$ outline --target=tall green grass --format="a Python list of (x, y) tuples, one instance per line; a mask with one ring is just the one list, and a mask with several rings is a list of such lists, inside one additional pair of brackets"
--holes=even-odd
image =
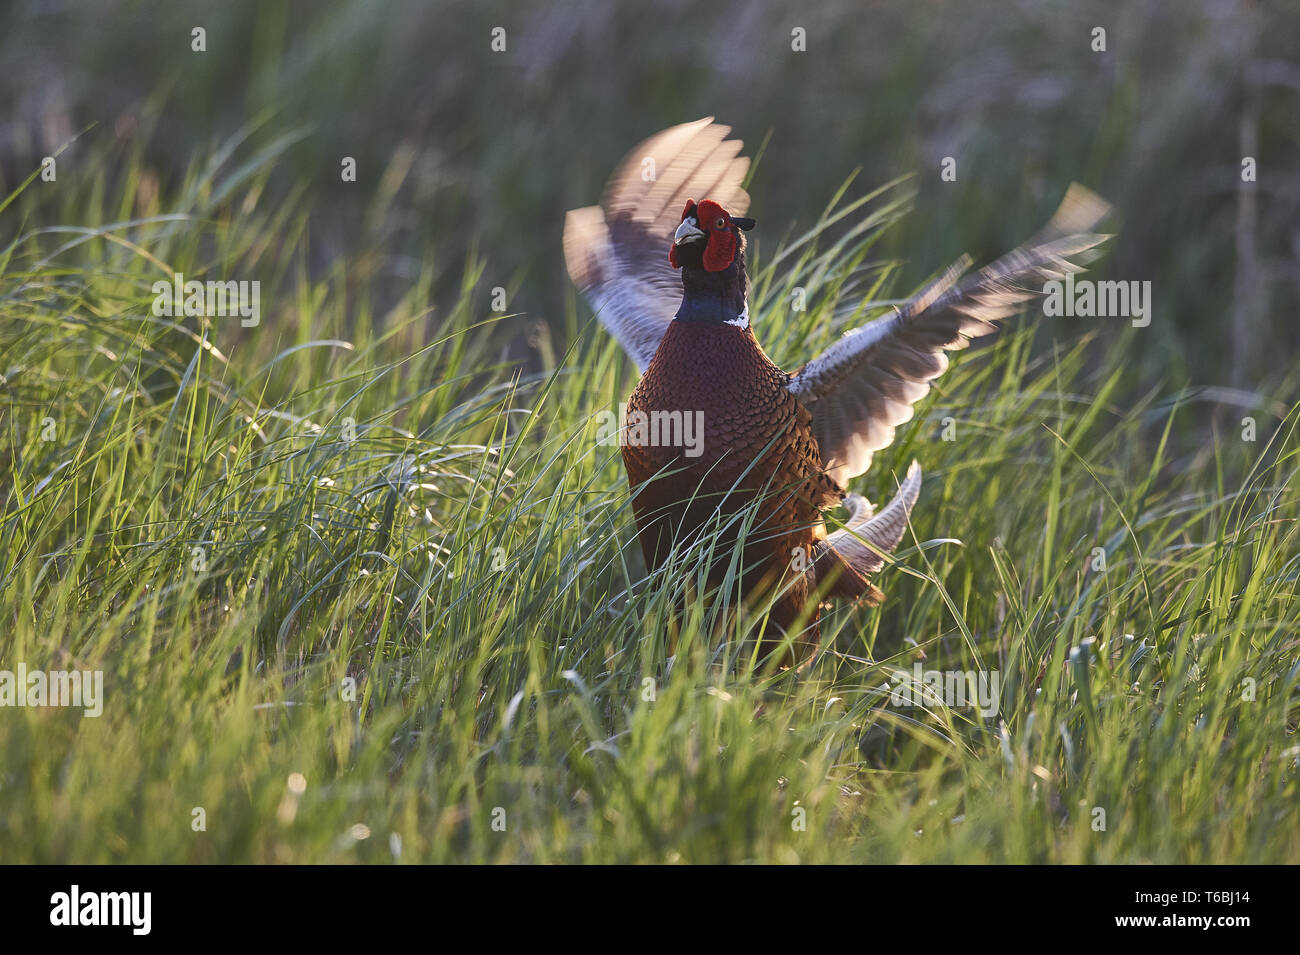
[[(1258, 440), (1209, 432), (1201, 396), (1157, 382), (1136, 393), (1126, 383), (1143, 331), (1103, 325), (1034, 350), (1046, 320), (1028, 315), (989, 347), (962, 355), (857, 488), (884, 499), (913, 456), (928, 473), (910, 536), (879, 582), (890, 598), (881, 609), (835, 610), (823, 621), (826, 651), (802, 673), (756, 667), (751, 646), (763, 609), (692, 601), (673, 643), (670, 611), (698, 583), (700, 550), (649, 576), (637, 548), (618, 448), (598, 444), (595, 411), (613, 410), (635, 384), (629, 363), (576, 303), (563, 318), (564, 349), (528, 373), (501, 361), (503, 333), (524, 320), (491, 312), (484, 263), (472, 257), (455, 300), (429, 302), (435, 265), (420, 265), (395, 297), (372, 260), (311, 269), (306, 208), (260, 201), (271, 154), (244, 163), (232, 149), (140, 205), (142, 168), (129, 158), (86, 188), (42, 196), (31, 182), (1, 214), (0, 297), (0, 668), (102, 669), (107, 693), (102, 717), (49, 708), (0, 709), (0, 862), (743, 862), (1226, 862), (1300, 860), (1296, 413), (1271, 396), (1235, 396), (1258, 421)], [(897, 184), (854, 204), (838, 195), (810, 234), (760, 233), (753, 252), (755, 329), (774, 357), (790, 367), (903, 291), (876, 243), (907, 211)], [(171, 274), (262, 281), (263, 324), (241, 330), (236, 319), (170, 321), (152, 316), (150, 284)], [(1003, 684), (996, 717), (937, 704), (906, 710), (889, 704), (889, 688), (920, 659), (927, 669), (999, 671)], [(806, 289), (807, 310), (789, 308), (794, 287)]]

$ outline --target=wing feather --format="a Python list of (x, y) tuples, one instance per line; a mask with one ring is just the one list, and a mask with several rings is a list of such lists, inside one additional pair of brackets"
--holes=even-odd
[(1095, 247), (1109, 237), (1089, 231), (1109, 212), (1109, 204), (1085, 188), (1074, 183), (1050, 223), (1032, 239), (963, 281), (971, 261), (965, 256), (903, 306), (849, 333), (793, 375), (789, 388), (810, 410), (824, 465), (840, 486), (868, 469), (873, 453), (891, 444), (896, 427), (911, 419), (915, 402), (928, 394), (929, 382), (943, 373), (948, 364), (945, 352), (965, 348), (971, 339), (992, 333), (999, 322), (1039, 295), (1043, 282), (1080, 270), (1098, 254)]
[(668, 263), (668, 250), (686, 200), (712, 198), (734, 215), (745, 215), (750, 198), (741, 186), (749, 167), (749, 159), (739, 155), (744, 143), (725, 139), (731, 128), (707, 118), (666, 129), (640, 144), (623, 159), (606, 185), (600, 205), (573, 210), (566, 215), (563, 242), (568, 272), (602, 322), (642, 371), (648, 366), (682, 297), (680, 278)]

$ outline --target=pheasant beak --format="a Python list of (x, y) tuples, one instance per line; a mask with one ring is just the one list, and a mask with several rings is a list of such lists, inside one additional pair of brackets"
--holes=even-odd
[(674, 235), (673, 242), (674, 246), (679, 246), (685, 243), (699, 239), (704, 237), (704, 232), (697, 227), (696, 220), (692, 217), (688, 217), (681, 222)]

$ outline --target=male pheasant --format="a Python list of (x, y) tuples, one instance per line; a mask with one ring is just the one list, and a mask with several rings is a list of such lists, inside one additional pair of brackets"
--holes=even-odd
[[(750, 161), (739, 155), (743, 143), (725, 139), (730, 129), (707, 118), (663, 131), (632, 150), (612, 176), (599, 206), (572, 210), (565, 221), (564, 248), (569, 274), (643, 374), (628, 403), (628, 420), (700, 413), (703, 441), (696, 449), (625, 438), (622, 451), (643, 553), (651, 569), (666, 563), (673, 549), (702, 531), (718, 531), (709, 580), (721, 584), (736, 545), (743, 545), (742, 587), (748, 598), (773, 596), (769, 622), (793, 642), (796, 657), (806, 658), (820, 641), (815, 594), (821, 581), (828, 597), (876, 603), (884, 596), (869, 581), (900, 541), (921, 487), (921, 468), (913, 461), (893, 500), (877, 514), (863, 497), (847, 493), (847, 481), (867, 470), (873, 453), (891, 444), (896, 427), (912, 418), (912, 407), (947, 366), (946, 351), (963, 348), (1033, 297), (1044, 281), (1081, 268), (1105, 237), (1089, 231), (1109, 211), (1106, 203), (1080, 186), (1072, 186), (1050, 224), (1029, 242), (964, 280), (969, 261), (962, 259), (905, 305), (845, 335), (823, 354), (788, 374), (766, 356), (750, 324), (745, 266), (748, 196), (741, 185)], [(842, 503), (850, 510), (845, 527), (827, 535), (821, 512)], [(654, 160), (655, 176), (643, 176), (647, 158)], [(801, 633), (792, 629), (801, 616), (807, 622)]]

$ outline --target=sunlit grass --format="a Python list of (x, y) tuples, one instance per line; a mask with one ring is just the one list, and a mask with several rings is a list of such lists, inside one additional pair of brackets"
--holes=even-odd
[[(958, 361), (857, 488), (883, 499), (914, 456), (927, 473), (911, 536), (879, 581), (890, 597), (882, 609), (835, 610), (824, 622), (826, 652), (804, 673), (755, 669), (752, 640), (763, 615), (730, 600), (691, 601), (709, 541), (648, 578), (635, 539), (618, 448), (598, 444), (595, 411), (615, 409), (634, 384), (631, 367), (581, 307), (563, 317), (567, 347), (531, 376), (501, 363), (502, 331), (521, 319), (491, 312), (482, 263), (472, 263), (455, 300), (430, 302), (431, 269), (379, 307), (371, 265), (309, 268), (305, 209), (259, 201), (270, 155), (199, 163), (178, 190), (136, 210), (139, 166), (47, 200), (30, 184), (4, 212), (0, 281), (0, 668), (104, 670), (103, 716), (45, 708), (0, 709), (0, 861), (68, 861), (841, 861), (1196, 862), (1299, 860), (1296, 409), (1256, 395), (1257, 441), (1232, 428), (1212, 437), (1192, 395), (1159, 381), (1135, 392), (1126, 372), (1141, 332), (1108, 327), (1034, 351), (1032, 320)], [(759, 235), (754, 275), (755, 327), (774, 358), (791, 367), (903, 290), (874, 244), (908, 207), (896, 184), (835, 221), (841, 196), (810, 235)], [(262, 281), (263, 323), (154, 318), (150, 285), (173, 272)], [(889, 706), (889, 688), (923, 656), (925, 668), (999, 671), (999, 712)], [(678, 632), (668, 624), (680, 596), (689, 608)], [(73, 232), (31, 226), (59, 217)]]

